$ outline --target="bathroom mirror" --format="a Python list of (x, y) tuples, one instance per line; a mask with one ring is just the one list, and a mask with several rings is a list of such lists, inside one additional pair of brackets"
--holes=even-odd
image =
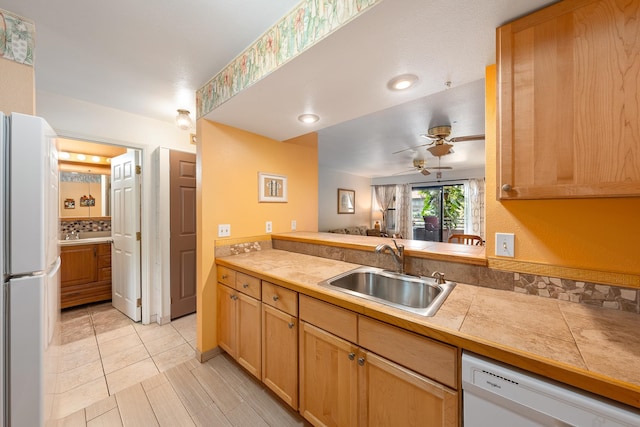
[(59, 216), (62, 218), (68, 218), (72, 217), (85, 218), (110, 217), (110, 176), (103, 174), (96, 174), (60, 171), (59, 184), (59, 204), (60, 208)]

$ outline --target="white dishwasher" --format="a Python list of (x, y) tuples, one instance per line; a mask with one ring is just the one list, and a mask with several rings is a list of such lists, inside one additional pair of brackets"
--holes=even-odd
[(630, 407), (625, 407), (588, 393), (548, 380), (527, 372), (466, 352), (462, 355), (462, 378), (464, 427), (537, 427), (541, 426), (560, 427), (572, 426), (579, 427), (612, 427), (616, 426), (633, 427), (640, 427), (640, 412)]

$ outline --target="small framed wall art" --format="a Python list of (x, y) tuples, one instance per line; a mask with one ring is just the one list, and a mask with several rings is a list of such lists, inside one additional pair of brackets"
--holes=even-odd
[(286, 176), (260, 172), (258, 173), (259, 187), (259, 202), (287, 202), (287, 178)]
[(355, 190), (338, 189), (338, 201), (337, 199), (338, 207), (338, 214), (355, 214)]
[(75, 209), (75, 200), (76, 199), (68, 198), (64, 200), (64, 209)]

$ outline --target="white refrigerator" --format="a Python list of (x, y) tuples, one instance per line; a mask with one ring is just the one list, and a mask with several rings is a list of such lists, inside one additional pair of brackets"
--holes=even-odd
[(0, 418), (4, 427), (41, 426), (54, 416), (53, 405), (58, 371), (60, 319), (59, 291), (60, 285), (60, 265), (58, 235), (58, 189), (57, 142), (55, 133), (42, 118), (14, 113), (7, 115), (0, 113), (0, 138), (1, 142), (0, 161), (0, 192), (2, 207), (0, 211), (0, 264), (3, 275), (2, 288), (0, 295), (0, 367), (1, 396), (0, 401)]

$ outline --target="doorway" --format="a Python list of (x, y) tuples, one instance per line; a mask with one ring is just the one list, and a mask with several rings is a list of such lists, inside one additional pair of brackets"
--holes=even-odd
[(418, 240), (441, 242), (446, 242), (451, 234), (464, 232), (465, 211), (464, 184), (445, 185), (412, 187), (412, 208), (413, 230), (413, 239)]
[[(70, 174), (79, 173), (100, 174), (101, 180), (96, 185), (96, 191), (88, 191), (89, 196), (74, 197), (72, 193), (67, 194), (61, 189), (60, 195), (61, 199), (59, 216), (63, 227), (82, 227), (80, 231), (93, 232), (97, 230), (109, 234), (113, 239), (116, 232), (122, 228), (140, 230), (141, 222), (141, 192), (138, 184), (137, 191), (129, 193), (130, 204), (138, 207), (133, 216), (122, 218), (123, 212), (115, 208), (116, 201), (111, 197), (112, 173), (112, 160), (129, 154), (135, 158), (134, 173), (139, 173), (142, 154), (141, 149), (103, 142), (89, 141), (60, 136), (58, 140), (60, 157), (59, 164), (61, 170), (67, 170)], [(137, 297), (134, 302), (137, 315), (131, 318), (135, 321), (141, 321), (141, 284), (140, 241), (136, 241), (138, 260), (130, 263), (111, 262), (111, 289), (133, 288)], [(122, 278), (134, 278), (123, 285)], [(139, 233), (133, 232), (134, 239), (139, 238)], [(117, 226), (131, 222), (131, 226)], [(118, 249), (117, 245), (112, 244), (112, 249)], [(91, 203), (83, 203), (83, 199), (87, 199)], [(118, 250), (111, 250), (112, 256)], [(74, 190), (67, 188), (67, 192)], [(81, 214), (86, 216), (76, 217)], [(112, 305), (114, 299), (112, 294)]]

